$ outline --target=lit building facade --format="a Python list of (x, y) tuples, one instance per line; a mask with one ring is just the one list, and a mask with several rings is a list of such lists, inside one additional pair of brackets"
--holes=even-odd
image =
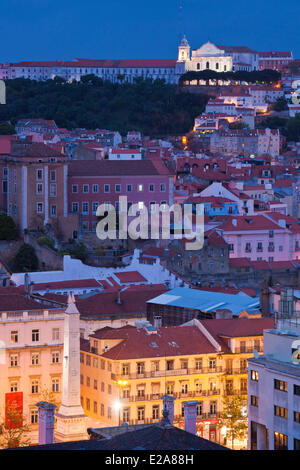
[(30, 299), (14, 294), (14, 295), (0, 295), (0, 364), (1, 386), (0, 401), (1, 419), (5, 416), (11, 402), (17, 402), (30, 428), (30, 438), (32, 443), (37, 442), (38, 438), (38, 409), (35, 404), (42, 400), (51, 401), (58, 404), (61, 400), (62, 386), (62, 368), (64, 332), (64, 314), (63, 309), (46, 307)]
[[(131, 424), (158, 422), (162, 414), (162, 396), (166, 394), (174, 397), (174, 424), (179, 427), (184, 427), (183, 402), (187, 400), (197, 400), (197, 433), (205, 438), (224, 443), (224, 437), (218, 427), (223, 404), (223, 397), (237, 394), (247, 398), (247, 361), (254, 349), (263, 352), (262, 330), (268, 325), (272, 325), (272, 319), (251, 319), (240, 319), (193, 321), (186, 326), (159, 328), (137, 328), (128, 326), (120, 329), (105, 328), (90, 335), (89, 340), (82, 340), (81, 351), (81, 402), (85, 413), (91, 418), (108, 426), (118, 425), (124, 422)], [(237, 326), (233, 335), (233, 323)], [(219, 332), (227, 330), (225, 335)]]

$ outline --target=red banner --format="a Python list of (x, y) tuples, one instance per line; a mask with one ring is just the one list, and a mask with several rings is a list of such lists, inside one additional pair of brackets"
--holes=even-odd
[(24, 425), (23, 424), (23, 421), (17, 417), (23, 415), (23, 392), (12, 392), (5, 394), (5, 423), (6, 427), (12, 428)]

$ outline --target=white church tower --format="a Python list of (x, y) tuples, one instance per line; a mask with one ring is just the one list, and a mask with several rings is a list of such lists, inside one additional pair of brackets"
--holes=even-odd
[(185, 34), (179, 46), (178, 51), (178, 62), (185, 62), (190, 60), (190, 46), (187, 40)]
[(73, 293), (68, 297), (68, 306), (65, 312), (64, 321), (64, 346), (63, 369), (63, 385), (62, 402), (57, 414), (57, 426), (55, 436), (55, 441), (61, 442), (87, 439), (86, 424), (86, 416), (83, 411), (80, 401), (80, 315), (75, 303), (75, 299)]

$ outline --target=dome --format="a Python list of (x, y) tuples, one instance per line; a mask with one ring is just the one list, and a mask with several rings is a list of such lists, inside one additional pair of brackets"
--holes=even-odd
[(180, 45), (183, 46), (189, 46), (189, 44), (187, 40), (185, 34), (182, 40)]

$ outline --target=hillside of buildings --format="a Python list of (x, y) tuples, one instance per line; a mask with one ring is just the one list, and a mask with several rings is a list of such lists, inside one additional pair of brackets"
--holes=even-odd
[(134, 83), (112, 83), (92, 75), (82, 76), (80, 81), (67, 82), (60, 77), (53, 80), (37, 81), (21, 78), (6, 81), (7, 97), (7, 104), (2, 106), (0, 110), (0, 121), (10, 121), (14, 124), (21, 118), (33, 118), (54, 119), (58, 126), (69, 129), (76, 128), (107, 128), (118, 131), (123, 134), (132, 129), (140, 130), (145, 135), (156, 136), (173, 135), (185, 133), (193, 126), (194, 119), (204, 108), (208, 100), (208, 96), (200, 94), (196, 96), (189, 93), (180, 93), (176, 85), (168, 84), (163, 80), (141, 79), (136, 79)]

